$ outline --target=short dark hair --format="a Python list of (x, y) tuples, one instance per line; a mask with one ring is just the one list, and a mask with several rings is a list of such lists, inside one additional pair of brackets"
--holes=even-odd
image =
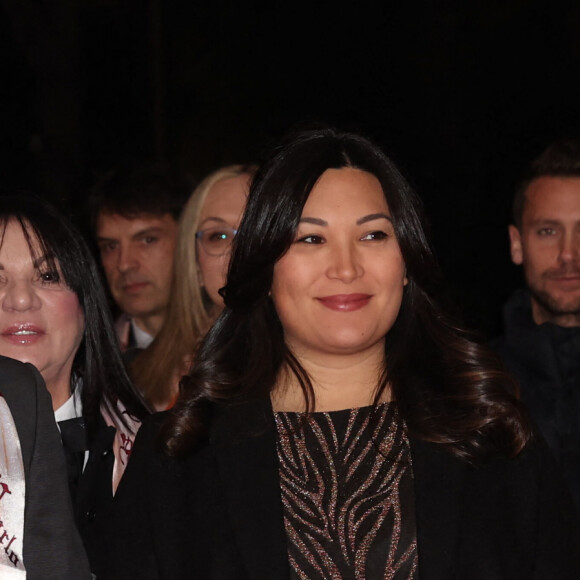
[(12, 219), (21, 226), (32, 252), (33, 243), (37, 240), (41, 250), (51, 267), (57, 265), (67, 286), (76, 294), (84, 314), (85, 328), (82, 341), (73, 361), (71, 380), (82, 379), (82, 392), (83, 412), (89, 428), (89, 434), (94, 433), (102, 405), (122, 424), (125, 420), (117, 405), (119, 400), (130, 414), (142, 420), (147, 413), (146, 406), (130, 382), (122, 361), (117, 338), (97, 266), (84, 240), (76, 228), (52, 206), (39, 198), (28, 195), (0, 196), (0, 246), (3, 240), (5, 228)]
[(520, 229), (522, 223), (526, 192), (532, 181), (541, 177), (580, 177), (580, 139), (567, 139), (554, 142), (545, 149), (542, 154), (531, 162), (524, 177), (516, 188), (512, 208), (514, 224)]
[(177, 221), (185, 204), (194, 188), (195, 183), (192, 177), (187, 173), (163, 164), (149, 166), (139, 165), (123, 166), (109, 172), (98, 181), (89, 192), (88, 208), (91, 225), (94, 233), (100, 213), (117, 214), (130, 219), (142, 214), (158, 216), (169, 214)]
[(508, 455), (516, 455), (530, 437), (524, 411), (510, 392), (514, 381), (500, 369), (499, 361), (489, 350), (470, 339), (468, 333), (453, 321), (441, 306), (442, 277), (426, 236), (421, 201), (394, 164), (377, 145), (362, 136), (326, 128), (302, 132), (292, 136), (272, 152), (254, 178), (243, 219), (236, 239), (226, 285), (222, 292), (226, 307), (199, 347), (190, 375), (181, 380), (182, 395), (164, 429), (167, 453), (179, 455), (187, 452), (207, 436), (209, 404), (213, 402), (226, 403), (254, 397), (263, 398), (274, 388), (280, 371), (285, 366), (293, 372), (302, 386), (308, 410), (314, 410), (314, 393), (308, 375), (286, 345), (283, 330), (270, 295), (275, 264), (292, 244), (304, 206), (314, 186), (326, 170), (351, 167), (373, 174), (380, 183), (391, 214), (396, 235), (405, 263), (408, 282), (403, 291), (403, 301), (396, 321), (386, 336), (385, 347), (386, 364), (375, 394), (375, 403), (389, 385), (402, 416), (413, 436), (446, 445), (459, 456), (472, 457), (483, 455), (496, 445)]

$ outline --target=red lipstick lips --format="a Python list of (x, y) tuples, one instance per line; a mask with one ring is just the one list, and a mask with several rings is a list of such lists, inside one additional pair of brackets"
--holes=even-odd
[(14, 344), (23, 345), (33, 344), (43, 337), (45, 333), (41, 328), (33, 324), (25, 323), (23, 324), (16, 324), (8, 326), (2, 331), (1, 336), (6, 340)]
[(350, 312), (358, 310), (366, 306), (372, 297), (372, 295), (357, 293), (351, 294), (343, 294), (327, 296), (318, 298), (320, 303), (329, 309), (341, 312)]

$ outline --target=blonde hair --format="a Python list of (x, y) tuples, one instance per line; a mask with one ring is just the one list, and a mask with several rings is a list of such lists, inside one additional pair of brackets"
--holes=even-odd
[(254, 166), (230, 165), (219, 169), (208, 175), (193, 192), (184, 208), (180, 219), (173, 271), (170, 297), (163, 326), (151, 345), (137, 356), (130, 366), (130, 374), (135, 384), (141, 391), (148, 402), (156, 408), (166, 407), (174, 398), (176, 381), (189, 370), (197, 346), (213, 322), (210, 310), (211, 303), (200, 283), (197, 261), (197, 247), (195, 235), (198, 229), (200, 214), (208, 194), (214, 185), (220, 181), (248, 174), (249, 181), (255, 172)]

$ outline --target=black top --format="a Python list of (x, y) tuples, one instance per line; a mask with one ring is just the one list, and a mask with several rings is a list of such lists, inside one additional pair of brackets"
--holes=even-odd
[(292, 580), (323, 580), (327, 578), (362, 580), (409, 580), (417, 577), (417, 547), (415, 526), (413, 482), (410, 449), (404, 425), (399, 419), (395, 404), (385, 403), (378, 406), (339, 411), (314, 413), (307, 417), (303, 413), (275, 412), (280, 482)]

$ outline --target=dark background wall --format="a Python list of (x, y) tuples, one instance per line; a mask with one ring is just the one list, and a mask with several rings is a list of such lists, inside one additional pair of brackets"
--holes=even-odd
[(580, 135), (580, 4), (531, 0), (461, 0), (288, 3), (222, 0), (204, 3), (181, 0), (0, 0), (0, 185), (4, 189), (32, 188), (74, 211), (80, 207), (89, 185), (101, 172), (125, 160), (170, 160), (200, 177), (221, 163), (257, 160), (263, 147), (299, 122), (322, 121), (365, 132), (380, 142), (402, 167), (425, 200), (437, 250), (454, 295), (470, 323), (488, 335), (498, 331), (501, 303), (519, 282), (518, 271), (509, 264), (506, 230), (512, 189), (526, 162), (554, 138)]

